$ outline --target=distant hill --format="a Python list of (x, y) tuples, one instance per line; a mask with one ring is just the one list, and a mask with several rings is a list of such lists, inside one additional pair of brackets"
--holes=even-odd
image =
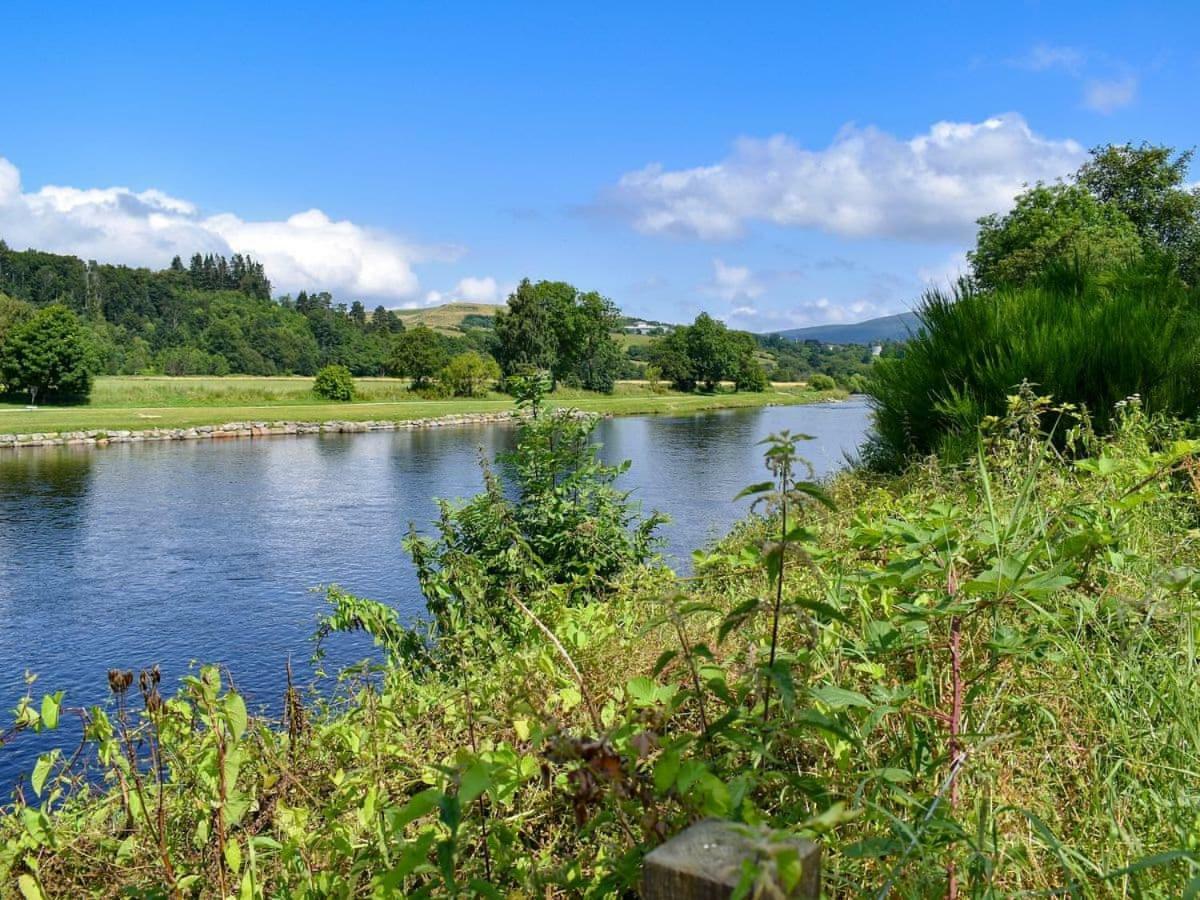
[(917, 316), (912, 311), (900, 314), (876, 318), (857, 323), (847, 324), (835, 324), (805, 327), (776, 332), (778, 335), (800, 341), (811, 340), (834, 344), (870, 344), (890, 340), (905, 340), (917, 326)]
[[(459, 302), (415, 309), (399, 309), (395, 311), (407, 328), (422, 324), (436, 331), (453, 335), (461, 334), (467, 326), (485, 327), (481, 319), (492, 319), (500, 307), (488, 304)], [(468, 317), (475, 317), (468, 323)]]

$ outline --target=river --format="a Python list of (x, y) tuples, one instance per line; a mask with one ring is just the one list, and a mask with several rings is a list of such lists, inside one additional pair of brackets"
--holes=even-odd
[[(127, 444), (98, 449), (69, 447), (0, 452), (0, 708), (8, 712), (23, 693), (26, 670), (39, 675), (34, 694), (65, 689), (67, 707), (107, 701), (107, 669), (161, 665), (165, 685), (173, 686), (194, 661), (224, 663), (253, 705), (277, 706), (289, 657), (300, 680), (309, 681), (310, 636), (325, 603), (314, 587), (335, 582), (352, 593), (393, 604), (409, 619), (424, 611), (413, 569), (400, 544), (411, 520), (421, 528), (435, 515), (434, 497), (469, 497), (481, 488), (478, 459), (511, 448), (515, 432), (511, 426), (464, 426), (424, 430), (246, 440)], [(691, 550), (723, 534), (747, 509), (731, 499), (744, 485), (764, 479), (759, 440), (783, 428), (814, 436), (802, 449), (820, 475), (836, 470), (861, 443), (869, 423), (865, 403), (852, 402), (727, 411), (676, 417), (633, 417), (604, 420), (597, 431), (606, 460), (634, 462), (619, 483), (648, 509), (667, 513), (664, 553), (679, 569), (686, 569)], [(24, 734), (0, 752), (0, 799), (46, 742)], [(369, 638), (336, 635), (326, 660), (330, 669), (369, 655)]]

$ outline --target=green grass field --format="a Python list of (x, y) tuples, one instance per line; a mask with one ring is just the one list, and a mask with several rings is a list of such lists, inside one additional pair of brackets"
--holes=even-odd
[[(90, 404), (78, 406), (45, 406), (35, 409), (0, 403), (0, 433), (45, 433), (93, 430), (132, 430), (221, 424), (236, 421), (404, 420), (509, 409), (513, 399), (495, 392), (484, 398), (427, 400), (410, 391), (404, 379), (356, 378), (360, 398), (351, 404), (319, 401), (311, 393), (312, 379), (300, 377), (116, 377), (97, 378)], [(708, 409), (803, 403), (843, 396), (840, 392), (817, 393), (792, 386), (779, 386), (760, 394), (721, 392), (710, 394), (655, 393), (645, 385), (622, 382), (612, 396), (562, 388), (553, 397), (557, 404), (613, 415), (692, 412)]]

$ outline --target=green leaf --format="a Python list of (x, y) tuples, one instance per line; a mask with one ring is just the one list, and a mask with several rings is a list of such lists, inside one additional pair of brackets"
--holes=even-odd
[(40, 755), (35, 765), (31, 778), (31, 784), (36, 795), (40, 797), (47, 778), (48, 777), (59, 754), (58, 748)]
[(413, 842), (408, 845), (405, 849), (396, 865), (380, 877), (380, 886), (391, 895), (400, 896), (403, 880), (427, 859), (429, 851), (436, 834), (432, 831), (425, 831)]
[(460, 803), (465, 806), (477, 798), (490, 786), (491, 776), (489, 768), (485, 763), (477, 762), (462, 775), (459, 787), (458, 796)]
[(660, 794), (664, 794), (674, 786), (680, 767), (680, 759), (678, 751), (672, 750), (664, 753), (655, 764), (653, 774), (655, 789)]
[(831, 510), (836, 510), (836, 505), (824, 488), (820, 485), (814, 482), (803, 481), (792, 484), (793, 490), (806, 495), (817, 501)]
[(442, 795), (437, 789), (430, 788), (413, 796), (406, 804), (393, 814), (389, 816), (392, 832), (398, 832), (410, 823), (430, 813), (439, 806)]
[(770, 481), (765, 481), (750, 485), (741, 490), (734, 498), (735, 501), (751, 495), (764, 493), (773, 490), (775, 486), (774, 482)]
[(26, 900), (45, 900), (45, 896), (40, 887), (36, 879), (31, 874), (23, 874), (18, 877), (18, 886), (22, 896)]
[(47, 729), (52, 730), (57, 728), (59, 721), (59, 716), (62, 693), (61, 692), (54, 694), (48, 694), (44, 696), (42, 700), (40, 713), (42, 726)]
[(247, 728), (247, 712), (244, 700), (239, 694), (231, 693), (227, 697), (225, 702), (227, 719), (235, 741), (240, 741)]
[(835, 620), (848, 625), (852, 623), (844, 614), (829, 604), (817, 600), (804, 598), (798, 598), (789, 601), (790, 605), (808, 610), (814, 613), (818, 619)]
[(858, 692), (831, 685), (811, 689), (811, 695), (816, 699), (831, 709), (840, 709), (848, 707), (872, 708), (874, 704), (865, 696)]
[(663, 652), (658, 658), (654, 666), (653, 671), (655, 675), (659, 675), (678, 654), (677, 650), (670, 649)]
[(735, 607), (728, 613), (722, 622), (718, 632), (718, 643), (722, 643), (731, 631), (735, 629), (758, 609), (760, 602), (758, 598), (752, 598)]
[(229, 841), (225, 846), (224, 856), (226, 863), (231, 871), (236, 875), (241, 869), (242, 859), (240, 843), (235, 839)]

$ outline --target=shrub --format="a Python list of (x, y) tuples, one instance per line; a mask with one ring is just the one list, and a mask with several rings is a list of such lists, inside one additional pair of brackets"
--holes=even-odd
[(6, 336), (0, 354), (0, 380), (6, 393), (28, 395), (30, 402), (68, 403), (85, 401), (91, 392), (94, 363), (91, 350), (83, 327), (75, 313), (64, 305), (54, 304), (41, 309), (14, 325)]
[(488, 387), (501, 377), (500, 367), (491, 356), (486, 356), (474, 351), (468, 351), (453, 357), (440, 374), (439, 379), (448, 392), (455, 396), (466, 397), (473, 397), (486, 394)]
[(313, 393), (324, 399), (341, 402), (347, 402), (353, 400), (355, 395), (355, 387), (352, 375), (347, 367), (340, 365), (329, 365), (324, 367), (316, 374), (313, 385)]
[(761, 392), (766, 390), (769, 383), (765, 372), (762, 366), (752, 354), (746, 353), (739, 362), (735, 375), (735, 389), (739, 391)]
[(439, 500), (441, 511), (436, 539), (412, 533), (406, 542), (437, 629), (447, 635), (472, 622), (503, 632), (513, 628), (516, 613), (511, 596), (528, 597), (553, 586), (570, 586), (567, 602), (574, 605), (610, 592), (615, 578), (652, 557), (654, 531), (663, 520), (658, 514), (641, 519), (638, 506), (613, 484), (630, 463), (613, 466), (601, 462), (592, 436), (599, 420), (572, 410), (545, 410), (542, 406), (545, 381), (537, 376), (514, 384), (520, 406), (533, 414), (520, 430), (515, 451), (500, 458), (510, 485), (485, 463), (483, 469), (484, 492), (462, 505)]
[(1054, 268), (1036, 284), (986, 291), (961, 284), (953, 293), (930, 291), (919, 309), (920, 328), (901, 358), (879, 360), (870, 374), (868, 391), (875, 409), (875, 435), (866, 455), (875, 466), (895, 468), (912, 456), (941, 451), (951, 460), (973, 451), (977, 426), (987, 416), (1001, 415), (1018, 385), (1026, 381), (1060, 401), (1084, 405), (1102, 428), (1120, 400), (1139, 394), (1148, 411), (1191, 417), (1200, 407), (1200, 368), (1197, 364), (1200, 330), (1196, 291), (1187, 289), (1166, 261), (1148, 260), (1099, 274), (1077, 266)]
[(387, 366), (388, 374), (411, 378), (415, 388), (422, 388), (428, 385), (444, 368), (448, 360), (447, 341), (444, 336), (423, 325), (398, 333), (393, 339), (392, 347)]
[(846, 386), (849, 391), (854, 394), (862, 394), (866, 393), (868, 382), (866, 376), (857, 373), (852, 375), (847, 379)]
[(816, 391), (830, 391), (836, 388), (836, 382), (833, 377), (823, 373), (818, 373), (811, 376), (808, 380), (808, 385), (811, 390)]

